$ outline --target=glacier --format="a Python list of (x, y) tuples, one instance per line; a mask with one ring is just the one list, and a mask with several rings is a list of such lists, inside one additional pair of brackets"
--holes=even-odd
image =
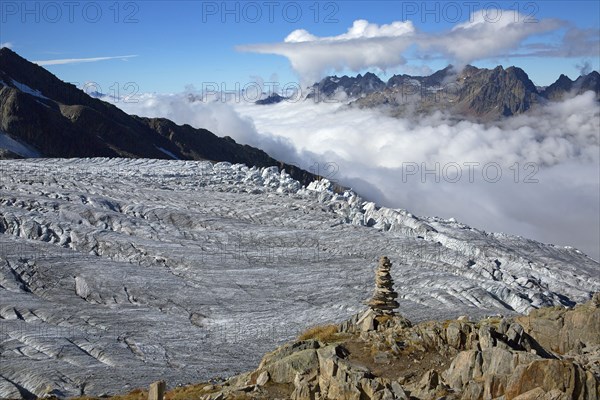
[(0, 161), (0, 397), (99, 395), (121, 393), (164, 378), (170, 387), (231, 375), (253, 368), (265, 353), (314, 324), (344, 320), (363, 308), (374, 287), (373, 272), (380, 255), (390, 257), (401, 313), (413, 321), (456, 317), (524, 313), (541, 306), (570, 306), (587, 300), (600, 289), (600, 264), (574, 248), (556, 246), (505, 234), (484, 232), (451, 219), (415, 216), (407, 210), (380, 207), (350, 190), (336, 194), (326, 179), (303, 186), (278, 168), (252, 168), (242, 165), (193, 161), (97, 158), (93, 159), (36, 159)]

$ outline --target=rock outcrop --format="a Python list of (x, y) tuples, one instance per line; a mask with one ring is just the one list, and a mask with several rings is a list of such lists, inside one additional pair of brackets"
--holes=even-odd
[[(202, 386), (199, 396), (204, 399), (263, 399), (288, 398), (296, 400), (342, 399), (462, 399), (466, 400), (489, 399), (517, 400), (554, 399), (594, 400), (600, 398), (600, 328), (600, 294), (596, 294), (588, 303), (571, 308), (539, 310), (516, 318), (487, 318), (475, 323), (464, 317), (452, 321), (424, 323), (414, 326), (398, 315), (377, 314), (372, 308), (339, 325), (337, 334), (325, 340), (309, 339), (289, 343), (266, 355), (256, 370), (230, 379), (218, 385)], [(379, 265), (389, 272), (389, 261), (384, 257)], [(381, 322), (365, 328), (365, 320)]]
[(600, 293), (596, 293), (588, 303), (578, 306), (566, 313), (563, 308), (559, 307), (544, 308), (532, 311), (529, 315), (518, 317), (517, 321), (523, 326), (526, 331), (535, 336), (543, 347), (560, 354), (566, 354), (572, 351), (578, 351), (600, 343)]

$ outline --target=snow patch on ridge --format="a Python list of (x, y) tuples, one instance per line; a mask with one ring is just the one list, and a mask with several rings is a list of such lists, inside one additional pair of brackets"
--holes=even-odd
[(157, 149), (170, 157), (175, 160), (180, 160), (180, 158), (175, 155), (171, 152), (161, 147), (155, 146)]
[(42, 94), (39, 90), (30, 88), (28, 85), (19, 82), (13, 79), (12, 78), (12, 82), (15, 87), (22, 92), (26, 93), (39, 98), (48, 100), (48, 98)]
[(30, 146), (23, 144), (12, 138), (7, 134), (0, 131), (0, 148), (5, 149), (11, 152), (23, 157), (36, 158), (41, 156), (41, 154)]

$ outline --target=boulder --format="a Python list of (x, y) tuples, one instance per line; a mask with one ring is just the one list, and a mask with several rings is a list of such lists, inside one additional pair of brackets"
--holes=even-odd
[(579, 400), (595, 400), (600, 396), (597, 379), (591, 373), (587, 373), (578, 365), (568, 361), (552, 359), (546, 359), (542, 360), (537, 360), (525, 365), (518, 366), (512, 375), (507, 385), (505, 392), (505, 399), (510, 400), (514, 399), (535, 389), (541, 389), (547, 393), (552, 391), (557, 392), (564, 393), (568, 399)]
[(276, 383), (293, 383), (296, 376), (296, 374), (304, 374), (319, 367), (319, 362), (316, 349), (307, 349), (296, 352), (284, 358), (269, 364), (263, 367), (263, 371), (267, 371), (272, 381)]
[(446, 329), (446, 341), (448, 345), (458, 350), (463, 349), (466, 342), (467, 337), (465, 333), (462, 329), (462, 325), (458, 322), (450, 323)]
[(375, 321), (376, 313), (370, 308), (361, 314), (356, 324), (360, 331), (365, 332), (375, 330)]
[(407, 400), (410, 398), (409, 397), (403, 388), (398, 382), (395, 381), (390, 384), (393, 395), (396, 399), (403, 400)]
[(472, 380), (479, 378), (483, 375), (482, 368), (483, 362), (481, 352), (473, 350), (461, 352), (455, 357), (450, 366), (443, 375), (446, 383), (452, 388), (457, 390), (466, 386)]
[(269, 381), (270, 377), (268, 371), (263, 371), (258, 377), (256, 381), (256, 385), (259, 386), (263, 386)]
[(502, 395), (516, 367), (523, 364), (527, 364), (540, 358), (539, 356), (529, 353), (513, 351), (496, 347), (479, 351), (471, 350), (461, 352), (455, 357), (447, 371), (443, 375), (444, 381), (454, 390), (474, 394), (479, 393), (486, 398), (494, 398)]
[(549, 392), (545, 392), (542, 388), (537, 388), (520, 395), (515, 398), (515, 400), (571, 400), (566, 394), (554, 389)]
[(294, 400), (315, 400), (318, 392), (317, 377), (317, 371), (312, 371), (308, 374), (297, 374), (294, 380), (294, 391), (292, 392), (291, 399)]
[(557, 307), (535, 310), (527, 316), (518, 317), (517, 320), (528, 334), (532, 336), (542, 347), (558, 353), (564, 354), (582, 345), (583, 347), (600, 343), (600, 306), (595, 303), (597, 297), (593, 297), (587, 304), (579, 305), (572, 309), (565, 309), (561, 307)]
[(283, 345), (272, 352), (266, 354), (263, 358), (260, 364), (258, 369), (260, 369), (267, 365), (287, 357), (293, 353), (309, 349), (317, 349), (321, 346), (318, 341), (313, 339), (309, 339), (309, 340), (293, 342), (294, 343), (288, 343)]
[(482, 350), (494, 347), (496, 345), (496, 341), (493, 334), (494, 332), (493, 328), (488, 326), (481, 326), (478, 333), (479, 339), (479, 345)]

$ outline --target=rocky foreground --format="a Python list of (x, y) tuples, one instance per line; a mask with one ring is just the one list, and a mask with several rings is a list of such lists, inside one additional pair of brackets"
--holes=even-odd
[[(442, 322), (425, 322), (414, 326), (401, 316), (379, 316), (370, 309), (339, 325), (323, 326), (310, 330), (296, 341), (284, 345), (265, 355), (255, 370), (216, 384), (208, 383), (176, 389), (167, 393), (166, 399), (287, 399), (304, 400), (327, 399), (478, 399), (531, 400), (600, 399), (600, 292), (588, 302), (571, 308), (553, 307), (532, 311), (529, 315), (510, 318), (489, 318), (474, 322), (463, 317)], [(146, 398), (144, 392), (134, 392), (127, 398)]]
[[(265, 355), (255, 370), (221, 381), (177, 388), (166, 393), (165, 399), (203, 399), (207, 400), (276, 399), (311, 400), (326, 399), (386, 400), (397, 399), (410, 400), (440, 399), (565, 400), (569, 399), (588, 400), (600, 398), (600, 293), (596, 293), (589, 302), (571, 308), (553, 307), (536, 310), (527, 315), (505, 318), (488, 318), (475, 322), (463, 317), (454, 320), (427, 322), (414, 325), (402, 316), (378, 315), (371, 308), (338, 325), (319, 326), (309, 330), (296, 341), (288, 343)], [(117, 400), (148, 399), (148, 393), (137, 389), (128, 395), (113, 397)]]

